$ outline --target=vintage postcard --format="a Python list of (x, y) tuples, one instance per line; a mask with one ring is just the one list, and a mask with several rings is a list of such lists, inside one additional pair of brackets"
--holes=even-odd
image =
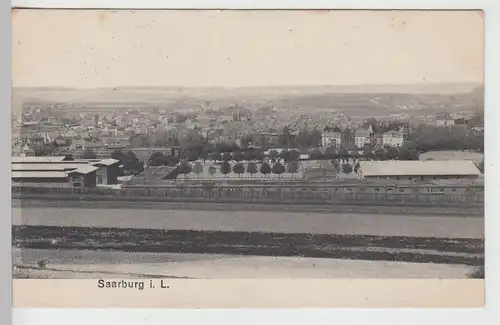
[(298, 308), (306, 307), (479, 307), (484, 305), (484, 20), (483, 11), (257, 10), (13, 10), (12, 141), (11, 161), (13, 306), (18, 307)]

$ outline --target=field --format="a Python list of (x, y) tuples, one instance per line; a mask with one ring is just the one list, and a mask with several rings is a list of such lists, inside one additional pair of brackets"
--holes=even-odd
[[(65, 250), (39, 250), (14, 248), (12, 254), (13, 265), (17, 265), (12, 272), (15, 278), (110, 278), (152, 278), (156, 277), (167, 278), (255, 279), (262, 278), (389, 278), (466, 278), (475, 271), (477, 267), (455, 264), (408, 263), (404, 262), (370, 261), (293, 257), (243, 256), (212, 254), (141, 253), (133, 252)], [(48, 260), (46, 269), (36, 268), (36, 262), (40, 260)]]
[(462, 151), (430, 151), (420, 155), (419, 158), (421, 160), (425, 160), (429, 159), (436, 160), (471, 160), (478, 164), (484, 159), (484, 154), (482, 153)]

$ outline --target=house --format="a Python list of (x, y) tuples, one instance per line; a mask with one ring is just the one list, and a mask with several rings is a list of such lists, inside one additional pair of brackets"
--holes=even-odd
[(99, 168), (95, 166), (87, 165), (83, 165), (75, 170), (68, 172), (68, 175), (73, 187), (96, 187), (97, 184), (96, 179), (96, 172)]
[(337, 132), (326, 132), (322, 134), (322, 146), (325, 147), (333, 146), (336, 147), (340, 147), (342, 139), (341, 137), (341, 133)]
[(404, 141), (404, 133), (399, 131), (391, 131), (384, 133), (381, 138), (382, 138), (382, 145), (385, 146), (396, 147), (400, 147), (403, 145)]
[(363, 129), (359, 129), (355, 131), (354, 138), (356, 148), (361, 149), (362, 147), (363, 149), (365, 145), (369, 145), (370, 143), (370, 134), (368, 130)]
[(458, 126), (463, 128), (467, 128), (468, 126), (468, 120), (464, 118), (456, 118), (454, 121), (454, 126)]
[(371, 180), (376, 179), (381, 179), (393, 181), (397, 180), (416, 181), (424, 181), (450, 179), (471, 180), (477, 179), (481, 174), (474, 162), (465, 160), (447, 161), (396, 161), (359, 161), (358, 178)]
[(98, 162), (91, 164), (95, 167), (100, 168), (96, 172), (96, 183), (100, 185), (106, 185), (117, 184), (117, 178), (121, 173), (120, 169), (119, 160), (113, 159), (105, 159)]
[(451, 126), (455, 125), (455, 120), (448, 114), (443, 114), (436, 116), (436, 126), (443, 126), (448, 127), (446, 126)]

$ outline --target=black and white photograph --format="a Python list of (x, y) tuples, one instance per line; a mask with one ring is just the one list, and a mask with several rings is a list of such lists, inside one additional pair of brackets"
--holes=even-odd
[(79, 10), (15, 9), (12, 13), (13, 36), (11, 174), (12, 208), (12, 273), (14, 279), (98, 279), (101, 286), (138, 286), (138, 279), (172, 279), (484, 279), (484, 152), (483, 15), (482, 11), (256, 10)]

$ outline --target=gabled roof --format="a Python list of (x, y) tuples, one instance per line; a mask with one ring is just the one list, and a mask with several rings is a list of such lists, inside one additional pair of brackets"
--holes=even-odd
[(84, 165), (75, 170), (68, 173), (69, 174), (81, 174), (85, 175), (93, 172), (99, 169), (99, 168), (94, 166), (88, 165)]
[(104, 166), (110, 166), (119, 162), (120, 161), (115, 159), (109, 158), (108, 159), (104, 159), (99, 161), (95, 163), (92, 164), (95, 166), (101, 165)]
[(24, 178), (66, 178), (68, 174), (62, 171), (50, 171), (46, 172), (34, 171), (14, 171), (12, 172), (11, 173), (11, 178), (15, 179)]
[(473, 162), (464, 160), (449, 161), (436, 161), (360, 161), (360, 170), (364, 176), (460, 176), (479, 176), (481, 173)]
[(11, 164), (11, 171), (37, 171), (41, 172), (50, 171), (69, 171), (77, 169), (83, 164), (67, 162), (69, 163), (60, 162), (62, 163), (49, 163), (45, 164), (41, 163), (33, 164), (23, 164), (21, 163)]
[(11, 163), (36, 163), (57, 162), (61, 162), (65, 160), (67, 156), (33, 156), (29, 157), (12, 157)]

